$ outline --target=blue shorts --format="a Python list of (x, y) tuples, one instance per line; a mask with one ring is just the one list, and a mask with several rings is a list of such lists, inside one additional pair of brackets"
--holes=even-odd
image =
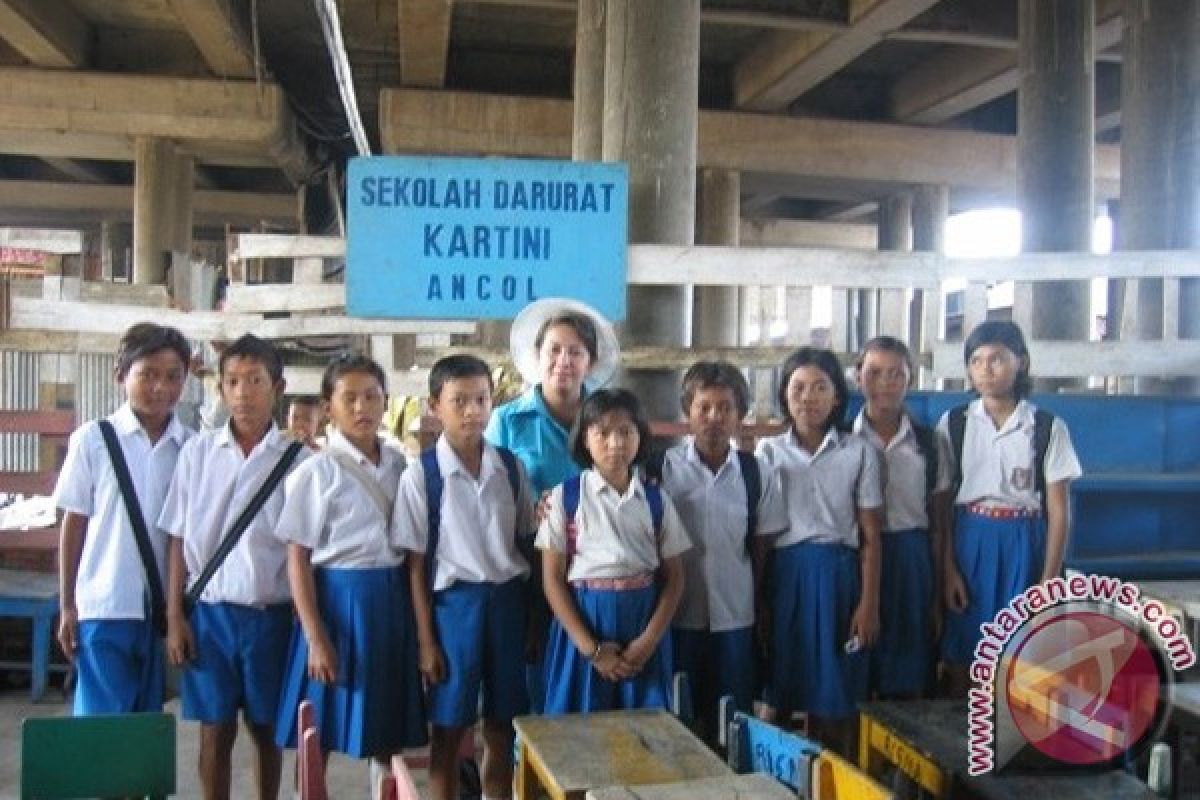
[(934, 648), (931, 612), (934, 596), (933, 566), (930, 537), (925, 528), (882, 533), (882, 557), (880, 587), (880, 637), (871, 654), (872, 687), (884, 697), (920, 694), (931, 688)]
[(967, 512), (964, 506), (956, 509), (955, 529), (953, 534), (954, 556), (968, 594), (968, 605), (963, 612), (946, 611), (942, 644), (942, 658), (948, 664), (969, 666), (974, 658), (974, 650), (981, 636), (981, 625), (994, 619), (995, 615), (1015, 597), (1038, 581), (1044, 565), (1045, 551), (1045, 523), (1041, 517), (1006, 519), (997, 519)]
[(754, 697), (756, 672), (753, 627), (716, 632), (686, 629), (675, 627), (672, 631), (672, 643), (676, 671), (688, 673), (695, 713), (712, 717), (701, 722), (713, 729), (720, 697), (727, 695), (733, 696), (736, 709), (749, 713)]
[(146, 620), (84, 620), (79, 623), (76, 656), (77, 684), (74, 701), (74, 716), (136, 712), (157, 712), (162, 710), (165, 677), (163, 644), (152, 623)]
[(195, 660), (181, 672), (181, 697), (183, 718), (210, 724), (236, 721), (238, 708), (244, 708), (246, 720), (256, 724), (272, 724), (276, 718), (292, 620), (291, 605), (277, 604), (261, 609), (229, 603), (200, 603), (196, 605), (190, 620), (196, 648)]
[(772, 616), (770, 674), (767, 699), (776, 709), (806, 712), (829, 719), (841, 719), (857, 714), (857, 703), (866, 698), (869, 666), (868, 651), (864, 648), (853, 654), (845, 654), (851, 619), (860, 599), (860, 567), (857, 550), (843, 545), (802, 542), (773, 550), (771, 581)]
[(473, 724), (479, 716), (479, 699), (482, 688), (484, 719), (506, 722), (528, 710), (525, 680), (525, 658), (526, 588), (524, 580), (517, 578), (504, 583), (458, 583), (434, 594), (434, 619), (440, 645), (446, 661), (447, 677), (442, 683), (431, 686), (428, 694), (430, 723), (445, 727), (463, 727)]

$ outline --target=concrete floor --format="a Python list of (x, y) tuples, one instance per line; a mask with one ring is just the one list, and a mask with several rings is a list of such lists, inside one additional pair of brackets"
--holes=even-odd
[[(27, 717), (67, 715), (71, 706), (57, 687), (51, 687), (44, 699), (37, 704), (31, 703), (27, 688), (3, 689), (0, 693), (0, 800), (19, 797), (20, 788), (20, 739), (21, 721)], [(367, 764), (335, 754), (328, 760), (327, 785), (330, 797), (338, 800), (370, 797)], [(196, 770), (198, 724), (180, 720), (177, 729), (177, 798), (197, 798), (201, 796)], [(235, 744), (233, 798), (253, 798), (252, 746), (243, 731)], [(284, 786), (289, 788), (280, 794), (285, 799), (293, 797), (290, 787), (294, 766), (294, 751), (288, 751), (284, 764)], [(425, 792), (427, 776), (425, 769), (413, 769), (413, 776), (420, 791)], [(178, 714), (178, 700), (168, 703), (167, 710)]]

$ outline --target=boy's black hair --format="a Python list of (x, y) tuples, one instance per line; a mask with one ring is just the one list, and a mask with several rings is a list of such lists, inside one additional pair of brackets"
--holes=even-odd
[(964, 364), (969, 365), (973, 351), (984, 345), (1002, 345), (1023, 361), (1013, 384), (1013, 393), (1017, 399), (1026, 397), (1032, 392), (1033, 382), (1030, 374), (1031, 366), (1031, 359), (1023, 333), (1017, 324), (1008, 320), (991, 320), (980, 323), (972, 330), (964, 344)]
[(290, 398), (288, 404), (289, 408), (295, 406), (316, 408), (320, 408), (320, 398), (310, 395), (298, 395)]
[(915, 375), (915, 365), (909, 348), (901, 339), (888, 335), (881, 335), (868, 340), (863, 346), (856, 362), (856, 369), (861, 371), (867, 354), (872, 351), (892, 353), (901, 356), (904, 360), (908, 369), (910, 385)]
[(116, 357), (116, 378), (122, 382), (137, 361), (165, 350), (172, 350), (178, 355), (186, 372), (190, 367), (192, 352), (189, 342), (180, 331), (172, 327), (146, 322), (136, 324), (127, 329), (119, 341)]
[(802, 347), (788, 356), (783, 365), (778, 391), (777, 398), (783, 416), (794, 429), (795, 423), (788, 406), (788, 386), (793, 373), (800, 367), (809, 366), (817, 367), (828, 376), (835, 389), (836, 397), (835, 405), (823, 426), (826, 432), (833, 427), (844, 428), (844, 419), (849, 401), (849, 391), (842, 368), (835, 354), (829, 350), (810, 347)]
[(223, 378), (228, 361), (234, 357), (250, 359), (257, 361), (265, 367), (272, 383), (277, 383), (283, 379), (283, 365), (281, 356), (271, 343), (252, 334), (246, 333), (227, 346), (220, 354), (218, 364), (219, 375)]
[(321, 385), (321, 399), (327, 402), (331, 400), (337, 381), (347, 374), (358, 373), (370, 375), (376, 379), (385, 395), (387, 391), (386, 375), (380, 365), (368, 356), (353, 351), (339, 356), (332, 360), (323, 373)]
[(429, 378), (429, 390), (431, 398), (439, 398), (445, 383), (450, 380), (477, 377), (486, 377), (488, 381), (489, 391), (494, 391), (494, 386), (490, 369), (486, 362), (479, 358), (468, 354), (457, 354), (444, 357), (435, 362), (430, 371)]
[(597, 423), (604, 414), (614, 411), (625, 411), (631, 416), (639, 435), (638, 449), (633, 460), (633, 466), (641, 465), (648, 456), (650, 444), (650, 433), (649, 424), (641, 405), (636, 396), (627, 389), (600, 389), (588, 395), (583, 402), (569, 436), (569, 450), (573, 458), (582, 469), (590, 468), (594, 463), (586, 444), (586, 435), (588, 428)]
[(749, 386), (742, 372), (734, 365), (727, 361), (699, 361), (690, 366), (684, 375), (682, 382), (681, 407), (685, 415), (689, 412), (695, 392), (705, 389), (730, 389), (733, 393), (739, 417), (743, 417), (748, 413), (749, 401)]
[(573, 330), (583, 344), (589, 355), (589, 362), (594, 365), (598, 358), (598, 336), (595, 323), (588, 314), (570, 310), (564, 310), (547, 318), (540, 326), (534, 341), (534, 345), (537, 350), (541, 348), (547, 331), (553, 327), (566, 326)]

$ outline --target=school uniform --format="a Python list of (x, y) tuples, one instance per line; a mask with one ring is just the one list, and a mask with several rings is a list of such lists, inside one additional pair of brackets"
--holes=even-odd
[[(1035, 485), (1034, 454), (1035, 407), (1023, 398), (998, 430), (984, 408), (982, 398), (977, 398), (967, 407), (963, 437), (961, 482), (954, 499), (953, 554), (967, 590), (968, 606), (963, 612), (946, 611), (941, 656), (949, 664), (970, 665), (980, 634), (980, 625), (989, 621), (1017, 595), (1039, 580), (1045, 563), (1046, 523), (1042, 509), (1043, 499)], [(1054, 417), (1042, 470), (1047, 484), (1077, 478), (1083, 473), (1063, 420)], [(958, 458), (949, 430), (949, 412), (941, 417), (935, 432), (939, 461), (947, 467), (939, 479), (939, 490), (951, 491)]]
[[(286, 568), (286, 545), (273, 535), (285, 500), (282, 482), (269, 496), (205, 588), (189, 617), (195, 644), (195, 658), (181, 673), (181, 704), (184, 718), (211, 724), (235, 721), (240, 707), (251, 722), (266, 725), (275, 721), (292, 620)], [(280, 460), (292, 440), (273, 424), (248, 455), (243, 453), (228, 422), (220, 428), (199, 433), (183, 448), (158, 525), (181, 540), (189, 587), (199, 577), (229, 531)], [(309, 454), (302, 449), (291, 469)]]
[[(662, 560), (682, 554), (692, 546), (669, 496), (662, 494), (662, 527), (656, 532), (645, 488), (636, 474), (623, 494), (612, 487), (593, 469), (580, 474), (578, 507), (574, 516), (575, 548), (566, 576), (581, 616), (598, 640), (627, 644), (643, 632), (657, 604), (659, 593), (656, 575)], [(605, 680), (593, 667), (589, 654), (581, 653), (557, 619), (552, 622), (546, 655), (546, 714), (618, 709), (665, 708), (669, 706), (672, 672), (670, 633), (664, 635), (656, 651), (637, 676), (616, 683)], [(568, 553), (567, 523), (563, 501), (563, 486), (554, 489), (534, 544), (540, 549)]]
[(925, 460), (909, 415), (902, 414), (898, 431), (887, 443), (870, 427), (862, 410), (853, 423), (853, 432), (871, 445), (879, 453), (884, 487), (884, 524), (881, 539), (880, 612), (880, 636), (871, 652), (871, 688), (884, 696), (920, 694), (928, 688), (932, 674), (934, 645), (931, 618), (935, 590), (933, 554), (929, 531), (928, 497), (935, 487), (928, 486)]
[[(756, 665), (753, 633), (755, 590), (749, 542), (747, 538), (748, 502), (746, 484), (737, 452), (731, 446), (725, 461), (715, 473), (703, 461), (691, 436), (664, 454), (661, 481), (694, 545), (682, 556), (685, 578), (683, 595), (673, 623), (672, 640), (676, 671), (687, 672), (698, 707), (715, 710), (719, 697), (732, 694), (739, 710), (749, 711), (754, 698)], [(777, 535), (787, 527), (786, 511), (776, 485), (760, 479), (761, 489), (756, 509), (755, 536)], [(766, 468), (760, 464), (760, 477), (767, 474)]]
[(448, 728), (472, 725), (478, 717), (480, 690), (483, 694), (483, 715), (486, 719), (507, 722), (529, 710), (525, 683), (526, 583), (531, 567), (518, 550), (517, 536), (530, 536), (534, 529), (532, 500), (519, 460), (516, 498), (505, 463), (496, 448), (484, 442), (479, 478), (469, 473), (443, 434), (433, 448), (443, 482), (436, 553), (428, 552), (430, 537), (425, 468), (420, 459), (409, 464), (402, 477), (392, 527), (393, 540), (400, 546), (431, 558), (434, 626), (448, 667), (445, 681), (428, 687), (429, 722)]
[(377, 481), (389, 504), (393, 502), (405, 461), (400, 451), (381, 442), (379, 465), (374, 464), (335, 429), (330, 432), (328, 447), (310, 458), (289, 476), (277, 536), (311, 550), (316, 597), (323, 625), (337, 655), (338, 674), (333, 685), (308, 679), (308, 644), (298, 621), (292, 635), (277, 724), (277, 741), (281, 746), (296, 747), (296, 714), (301, 700), (312, 700), (323, 747), (356, 757), (383, 756), (426, 743), (424, 706), (417, 663), (417, 644), (404, 551), (389, 535), (391, 512), (383, 513), (359, 479), (337, 459), (350, 458)]
[[(67, 452), (53, 495), (57, 508), (88, 517), (75, 587), (79, 623), (76, 659), (77, 681), (74, 704), (75, 715), (162, 710), (164, 680), (164, 657), (161, 639), (149, 616), (150, 601), (143, 563), (99, 424), (90, 421), (70, 435)], [(129, 405), (125, 404), (109, 416), (125, 458), (147, 528), (160, 576), (166, 575), (166, 534), (156, 524), (180, 450), (191, 433), (173, 416), (159, 440), (152, 443)]]
[(866, 649), (848, 655), (843, 648), (850, 637), (850, 622), (862, 595), (857, 510), (879, 508), (883, 501), (878, 454), (860, 438), (831, 428), (814, 454), (807, 451), (797, 441), (791, 429), (782, 434), (760, 440), (757, 453), (768, 466), (787, 507), (788, 529), (776, 539), (769, 576), (772, 610), (771, 648), (767, 700), (774, 706), (828, 718), (842, 718), (855, 714), (857, 702), (866, 697), (869, 664)]

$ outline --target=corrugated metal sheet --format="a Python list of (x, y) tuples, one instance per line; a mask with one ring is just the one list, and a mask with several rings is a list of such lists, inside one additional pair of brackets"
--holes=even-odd
[(75, 402), (78, 425), (86, 422), (106, 416), (116, 410), (123, 400), (123, 393), (113, 376), (116, 360), (115, 354), (95, 353), (82, 353), (78, 355), (79, 363)]
[[(6, 410), (37, 410), (38, 406), (40, 364), (38, 354), (9, 350), (0, 350), (0, 407)], [(36, 434), (22, 434), (0, 433), (0, 471), (36, 471), (38, 467), (38, 438)]]

